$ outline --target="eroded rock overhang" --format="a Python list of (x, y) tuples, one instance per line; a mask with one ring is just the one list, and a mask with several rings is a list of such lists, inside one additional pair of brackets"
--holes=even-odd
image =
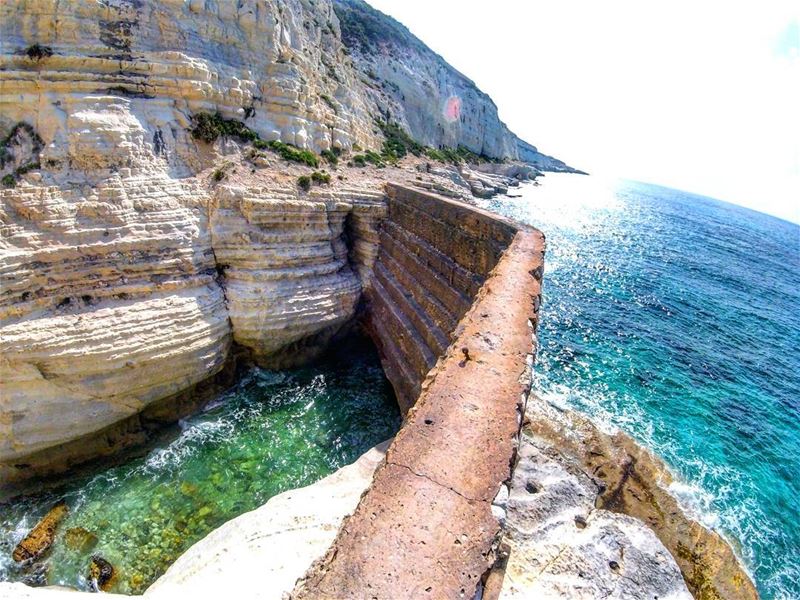
[(149, 175), (115, 175), (88, 191), (80, 187), (26, 186), (0, 192), (3, 233), (0, 315), (0, 491), (13, 481), (53, 473), (145, 441), (148, 431), (196, 410), (204, 397), (232, 381), (231, 359), (244, 353), (265, 367), (279, 368), (308, 361), (325, 348), (331, 337), (353, 318), (377, 248), (377, 226), (386, 209), (382, 190), (319, 191), (300, 196), (295, 189), (281, 187), (219, 186), (210, 190), (198, 184)]

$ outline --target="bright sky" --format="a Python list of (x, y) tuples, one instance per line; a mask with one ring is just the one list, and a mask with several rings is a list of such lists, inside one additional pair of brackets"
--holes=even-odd
[(594, 174), (623, 177), (657, 183), (722, 199), (800, 222), (800, 0), (672, 0), (658, 3), (639, 0), (491, 0), (367, 0), (373, 6), (397, 19), (493, 98), (509, 128), (544, 151)]

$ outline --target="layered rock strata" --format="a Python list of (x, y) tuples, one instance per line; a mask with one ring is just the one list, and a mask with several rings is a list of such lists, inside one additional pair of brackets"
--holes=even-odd
[[(264, 137), (318, 150), (332, 147), (371, 146), (377, 143), (357, 76), (344, 57), (337, 21), (329, 1), (305, 2), (298, 0), (229, 2), (118, 0), (100, 3), (82, 0), (65, 4), (54, 0), (24, 0), (0, 4), (0, 68), (3, 72), (3, 92), (0, 96), (0, 114), (7, 124), (29, 119), (47, 144), (43, 159), (64, 162), (90, 170), (102, 168), (114, 140), (143, 149), (153, 143), (155, 154), (176, 168), (197, 164), (195, 145), (186, 132), (191, 114), (202, 110), (219, 111), (229, 117), (244, 120)], [(121, 123), (108, 118), (116, 112)]]
[(361, 283), (348, 264), (348, 249), (343, 239), (344, 222), (353, 205), (333, 197), (300, 200), (295, 192), (264, 189), (242, 189), (224, 188), (216, 195), (211, 211), (212, 246), (222, 278), (235, 342), (253, 350), (253, 357), (264, 366), (273, 367), (287, 366), (305, 361), (323, 346), (322, 342), (354, 314), (356, 303), (361, 293)]
[[(755, 591), (724, 540), (685, 517), (673, 499), (657, 485), (668, 475), (631, 441), (607, 438), (576, 415), (558, 412), (532, 396), (521, 419), (528, 393), (540, 296), (543, 237), (473, 207), (391, 184), (386, 195), (360, 190), (318, 191), (300, 198), (278, 188), (223, 186), (204, 200), (210, 217), (205, 219), (221, 291), (233, 280), (258, 288), (276, 268), (282, 280), (287, 274), (270, 262), (273, 255), (297, 259), (297, 279), (309, 276), (304, 267), (332, 264), (330, 271), (346, 279), (357, 276), (366, 295), (365, 318), (377, 344), (385, 348), (408, 331), (376, 329), (375, 323), (398, 324), (377, 311), (392, 310), (414, 326), (413, 343), (422, 345), (435, 304), (410, 303), (414, 297), (437, 299), (460, 289), (466, 306), (463, 316), (439, 321), (442, 351), (428, 341), (427, 352), (436, 353), (433, 368), (421, 375), (397, 376), (414, 363), (410, 349), (381, 356), (396, 389), (409, 382), (420, 387), (420, 395), (365, 495), (377, 459), (361, 470), (358, 485), (330, 490), (324, 481), (308, 489), (313, 501), (289, 507), (282, 499), (220, 528), (188, 552), (147, 594), (174, 594), (179, 589), (210, 589), (222, 568), (229, 572), (267, 561), (277, 585), (258, 592), (287, 591), (313, 560), (317, 559), (292, 592), (297, 597), (361, 597), (366, 588), (379, 598), (521, 597), (689, 597), (680, 573), (693, 593), (702, 598), (755, 598)], [(388, 292), (385, 266), (396, 255), (415, 259), (392, 271), (395, 292), (403, 292), (407, 302)], [(276, 206), (287, 202), (287, 237), (269, 237), (285, 229)], [(232, 305), (229, 311), (231, 323), (252, 313)], [(0, 585), (0, 594), (19, 594), (18, 586)], [(392, 254), (397, 238), (407, 244), (403, 254)], [(273, 556), (276, 536), (282, 540), (281, 560)], [(518, 462), (515, 457), (520, 424), (524, 426)], [(59, 593), (24, 589), (24, 597)], [(350, 264), (337, 268), (345, 247)], [(317, 517), (299, 516), (311, 504)], [(274, 334), (292, 336), (292, 325)], [(291, 215), (304, 214), (304, 228)], [(251, 339), (256, 354), (261, 340)], [(322, 496), (327, 511), (318, 513)], [(245, 582), (242, 593), (255, 593)], [(263, 525), (266, 507), (272, 517)]]
[(0, 374), (3, 383), (0, 407), (0, 473), (4, 484), (37, 473), (55, 471), (142, 441), (148, 421), (172, 421), (193, 408), (184, 396), (224, 368), (234, 342), (267, 367), (308, 361), (355, 312), (365, 277), (376, 254), (377, 228), (386, 206), (374, 192), (320, 192), (299, 198), (296, 191), (285, 188), (220, 186), (211, 193), (184, 181), (161, 176), (113, 177), (94, 187), (65, 189), (25, 185), (0, 192), (3, 263), (0, 309)]
[(0, 308), (0, 376), (3, 391), (0, 406), (0, 473), (4, 479), (25, 470), (29, 455), (101, 430), (141, 411), (151, 403), (186, 390), (222, 369), (230, 344), (230, 329), (222, 291), (215, 281), (215, 266), (205, 214), (180, 199), (203, 193), (170, 177), (116, 177), (90, 188), (22, 185), (15, 189), (0, 191), (0, 221), (3, 233)]

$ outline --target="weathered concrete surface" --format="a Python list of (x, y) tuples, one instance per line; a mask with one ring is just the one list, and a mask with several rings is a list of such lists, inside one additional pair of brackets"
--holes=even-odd
[(452, 341), (457, 324), (469, 309), (479, 289), (517, 231), (511, 223), (487, 212), (465, 204), (390, 183), (386, 186), (388, 214), (380, 230), (380, 248), (374, 268), (373, 285), (366, 292), (366, 325), (381, 354), (385, 372), (392, 383), (402, 410), (407, 411), (420, 394), (422, 381)]
[(293, 592), (292, 598), (471, 598), (494, 559), (493, 549), (500, 526), (490, 507), (503, 481), (509, 479), (521, 416), (521, 402), (528, 390), (532, 327), (538, 311), (545, 239), (538, 231), (520, 230), (482, 288), (473, 306), (458, 326), (457, 338), (424, 382), (422, 395), (408, 414), (407, 421), (387, 453), (387, 458), (353, 516), (345, 522), (329, 552), (309, 571)]

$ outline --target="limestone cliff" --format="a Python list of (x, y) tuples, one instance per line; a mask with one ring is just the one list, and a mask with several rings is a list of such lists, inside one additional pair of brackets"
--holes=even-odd
[(334, 9), (340, 20), (343, 40), (361, 74), (361, 80), (374, 111), (385, 121), (399, 123), (419, 142), (435, 147), (464, 147), (478, 154), (499, 158), (516, 158), (532, 164), (543, 170), (573, 172), (563, 162), (538, 152), (536, 147), (520, 139), (499, 119), (497, 107), (490, 97), (412, 34), (406, 27), (360, 0), (334, 0)]
[[(238, 164), (240, 171), (256, 170), (256, 164), (242, 164), (242, 140), (231, 136), (209, 141), (192, 134), (199, 113), (241, 124), (264, 144), (275, 139), (312, 152), (334, 151), (346, 154), (355, 147), (380, 149), (384, 136), (375, 121), (382, 116), (358, 63), (348, 56), (331, 0), (245, 0), (238, 2), (207, 2), (203, 0), (74, 0), (18, 0), (0, 3), (0, 367), (0, 477), (14, 479), (41, 467), (60, 468), (141, 440), (143, 421), (176, 418), (185, 407), (176, 398), (222, 370), (234, 347), (240, 347), (265, 366), (282, 366), (310, 358), (354, 314), (363, 289), (370, 286), (379, 240), (376, 221), (386, 212), (376, 188), (303, 193), (294, 186), (299, 170), (280, 160), (263, 159), (259, 181), (222, 182), (221, 165)], [(467, 123), (459, 135), (429, 141), (469, 146), (498, 155), (518, 155), (492, 104), (488, 121)], [(502, 178), (465, 170), (465, 193), (495, 193)], [(418, 106), (416, 132), (428, 141), (421, 122), (439, 123), (438, 108)], [(440, 59), (420, 50), (420, 74), (441, 68)], [(475, 90), (466, 95), (487, 104), (489, 98)]]

